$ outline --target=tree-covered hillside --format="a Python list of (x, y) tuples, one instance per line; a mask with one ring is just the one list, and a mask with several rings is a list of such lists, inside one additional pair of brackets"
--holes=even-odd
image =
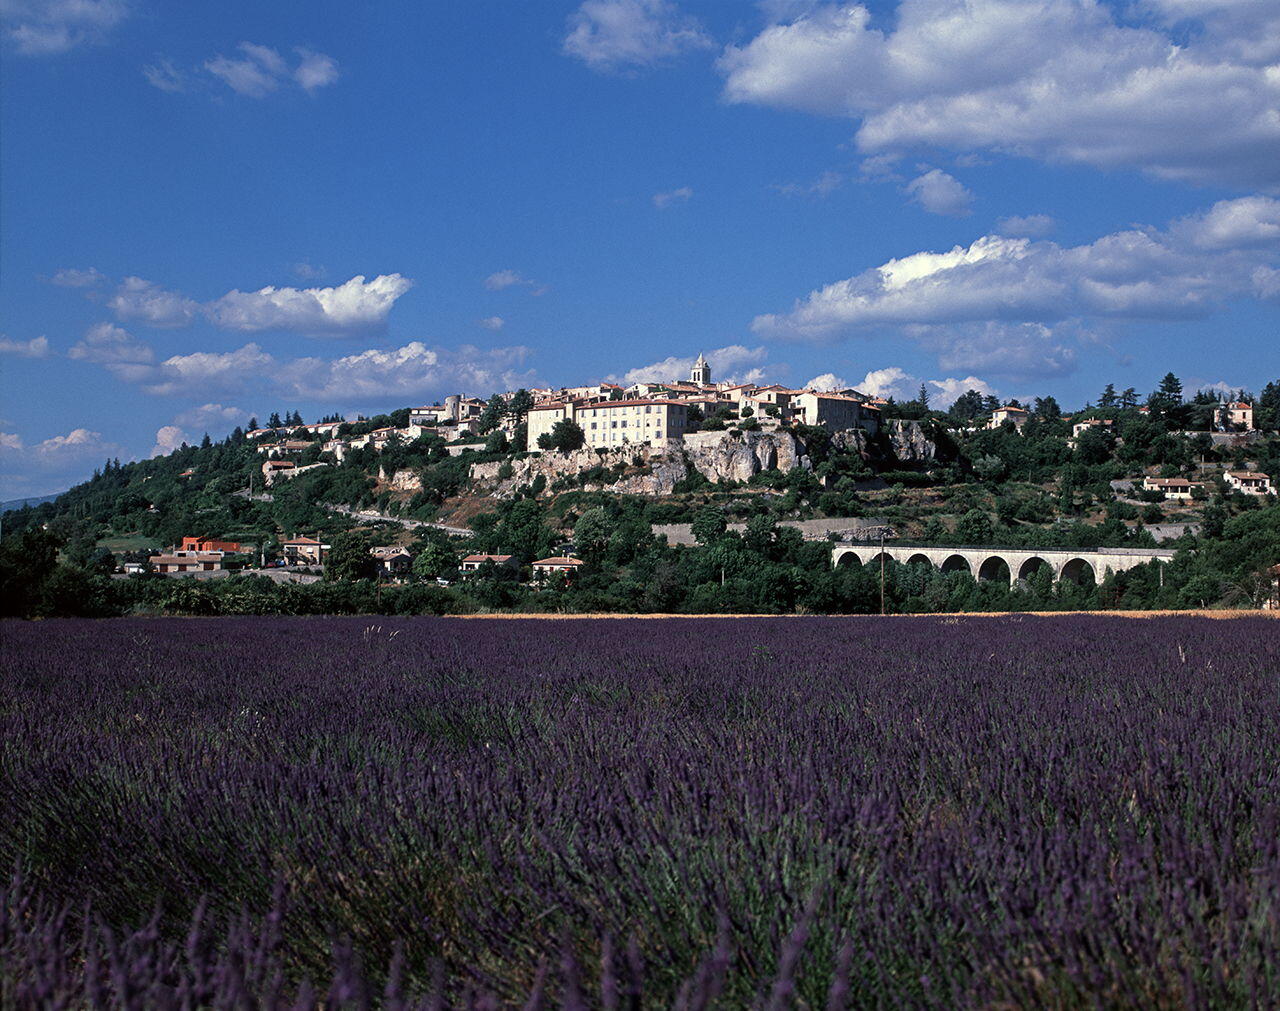
[[(524, 424), (504, 426), (501, 405), (491, 405), (479, 436), (447, 443), (442, 430), (408, 429), (408, 410), (311, 432), (294, 416), (251, 436), (243, 430), (143, 462), (108, 461), (91, 479), (49, 502), (5, 513), (0, 556), (5, 614), (188, 612), (464, 611), (481, 609), (735, 612), (864, 611), (880, 608), (879, 573), (832, 571), (828, 541), (803, 537), (795, 522), (826, 519), (887, 527), (889, 538), (926, 544), (1076, 547), (1175, 546), (1181, 554), (1161, 571), (1150, 565), (1094, 585), (980, 583), (968, 575), (888, 566), (886, 608), (912, 611), (1077, 607), (1196, 607), (1258, 604), (1267, 594), (1266, 570), (1280, 562), (1280, 510), (1275, 497), (1246, 495), (1228, 486), (1228, 471), (1261, 472), (1280, 484), (1280, 383), (1270, 383), (1254, 401), (1259, 431), (1230, 436), (1209, 433), (1211, 397), (1184, 399), (1174, 376), (1141, 403), (1131, 390), (1105, 389), (1098, 402), (1066, 418), (1051, 397), (1026, 405), (1026, 424), (985, 427), (995, 404), (970, 392), (945, 412), (931, 410), (925, 397), (884, 406), (887, 420), (908, 422), (923, 454), (900, 459), (887, 435), (850, 442), (822, 428), (786, 427), (804, 449), (805, 467), (758, 472), (745, 482), (710, 482), (693, 471), (667, 496), (592, 491), (621, 476), (604, 466), (508, 488), (497, 497), (470, 479), (471, 465), (490, 461), (508, 477), (526, 456)], [(191, 535), (238, 542), (244, 550), (226, 561), (242, 574), (214, 580), (119, 575), (123, 562), (139, 562)], [(268, 580), (284, 540), (302, 534), (333, 545), (322, 583)], [(414, 561), (391, 585), (377, 580), (368, 549), (375, 545), (404, 546)], [(527, 566), (537, 558), (570, 553), (586, 563), (573, 577), (536, 582)], [(460, 581), (458, 560), (470, 552), (511, 554), (521, 569), (494, 568)], [(1144, 478), (1186, 478), (1193, 494), (1180, 502), (1143, 487)], [(755, 418), (715, 416), (726, 439), (759, 427)], [(692, 544), (667, 544), (655, 524), (692, 524)], [(280, 460), (297, 475), (264, 483), (263, 464)]]

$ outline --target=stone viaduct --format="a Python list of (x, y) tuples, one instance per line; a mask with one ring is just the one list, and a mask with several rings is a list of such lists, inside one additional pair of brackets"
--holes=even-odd
[(833, 549), (833, 565), (849, 564), (878, 565), (881, 552), (889, 559), (903, 564), (927, 564), (945, 573), (963, 571), (982, 581), (1007, 579), (1011, 586), (1025, 580), (1042, 567), (1048, 567), (1054, 581), (1067, 580), (1079, 583), (1089, 574), (1099, 583), (1110, 572), (1124, 571), (1154, 560), (1169, 562), (1176, 553), (1170, 549), (1138, 548), (1102, 548), (1086, 549), (916, 546), (888, 543), (882, 547), (876, 543), (839, 543)]

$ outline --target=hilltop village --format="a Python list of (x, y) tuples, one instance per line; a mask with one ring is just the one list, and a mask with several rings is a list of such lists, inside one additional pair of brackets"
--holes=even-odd
[(1279, 565), (1280, 383), (1268, 383), (1260, 394), (1184, 393), (1172, 374), (1146, 398), (1108, 386), (1097, 401), (1067, 415), (1051, 397), (1005, 402), (970, 390), (942, 411), (931, 408), (924, 388), (914, 400), (896, 401), (852, 389), (824, 390), (717, 381), (702, 354), (687, 375), (669, 381), (508, 390), (482, 398), (459, 394), (371, 418), (331, 416), (309, 423), (294, 411), (140, 464), (109, 461), (93, 479), (49, 503), (7, 514), (1, 553), (35, 590), (9, 585), (8, 611), (62, 613), (90, 610), (291, 611), (386, 609), (445, 611), (484, 609), (762, 611), (941, 610), (1084, 606), (1208, 606), (1242, 601), (1274, 606)]

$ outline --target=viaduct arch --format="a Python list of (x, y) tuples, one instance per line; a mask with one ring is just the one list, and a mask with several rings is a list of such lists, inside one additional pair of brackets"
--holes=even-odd
[(1082, 582), (1090, 575), (1100, 583), (1108, 573), (1125, 571), (1154, 560), (1166, 563), (1175, 556), (1175, 550), (1151, 548), (1102, 548), (1086, 549), (924, 546), (860, 543), (840, 543), (832, 549), (832, 564), (877, 564), (881, 552), (890, 560), (906, 564), (926, 563), (943, 572), (967, 572), (979, 581), (1008, 581), (1012, 586), (1029, 578), (1041, 568), (1047, 568), (1054, 581)]

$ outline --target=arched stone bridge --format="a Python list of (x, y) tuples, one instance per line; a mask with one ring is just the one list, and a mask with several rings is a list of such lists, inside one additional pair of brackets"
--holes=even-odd
[(1101, 582), (1108, 572), (1121, 572), (1155, 560), (1167, 562), (1175, 556), (1175, 550), (1147, 548), (1101, 548), (1087, 549), (921, 546), (887, 543), (882, 547), (876, 543), (840, 543), (833, 548), (833, 565), (849, 564), (878, 565), (881, 552), (889, 559), (903, 564), (924, 563), (945, 572), (965, 571), (978, 580), (1008, 580), (1011, 586), (1027, 579), (1042, 567), (1048, 567), (1054, 581), (1065, 580), (1080, 583), (1091, 571), (1094, 581)]

